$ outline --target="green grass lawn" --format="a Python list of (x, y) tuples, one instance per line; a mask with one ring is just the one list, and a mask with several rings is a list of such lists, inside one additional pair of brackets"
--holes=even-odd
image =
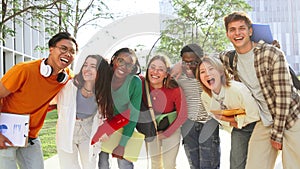
[(55, 134), (56, 130), (57, 113), (57, 111), (55, 110), (51, 110), (53, 111), (48, 112), (42, 129), (41, 130), (39, 134), (40, 140), (41, 138), (43, 152), (44, 154), (44, 159), (47, 159), (51, 157), (57, 153), (56, 148)]

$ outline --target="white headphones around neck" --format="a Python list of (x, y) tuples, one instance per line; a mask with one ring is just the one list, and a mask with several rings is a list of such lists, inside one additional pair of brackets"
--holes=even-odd
[[(40, 66), (40, 74), (45, 77), (50, 77), (53, 71), (53, 68), (49, 65), (47, 65), (47, 58), (45, 59), (43, 59)], [(68, 79), (68, 74), (64, 71), (63, 71), (59, 73), (57, 77), (57, 81), (60, 83), (65, 83)]]

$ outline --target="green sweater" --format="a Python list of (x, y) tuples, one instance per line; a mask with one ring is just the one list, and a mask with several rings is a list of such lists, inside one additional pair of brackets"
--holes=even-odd
[(127, 125), (122, 128), (124, 128), (122, 137), (119, 143), (120, 146), (125, 146), (132, 135), (139, 117), (140, 108), (142, 95), (142, 85), (141, 81), (139, 77), (135, 75), (128, 75), (122, 86), (118, 89), (116, 90), (112, 90), (112, 95), (114, 103), (114, 115), (120, 114), (122, 112), (128, 109), (130, 109), (130, 121)]

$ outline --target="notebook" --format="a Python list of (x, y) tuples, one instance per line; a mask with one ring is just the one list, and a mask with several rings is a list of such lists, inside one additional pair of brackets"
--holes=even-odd
[[(28, 142), (28, 138), (29, 126), (30, 115), (28, 114), (25, 115), (8, 113), (2, 113), (1, 111), (0, 116), (0, 132), (12, 142), (14, 147), (26, 147)], [(5, 144), (8, 146), (11, 146), (7, 144)]]

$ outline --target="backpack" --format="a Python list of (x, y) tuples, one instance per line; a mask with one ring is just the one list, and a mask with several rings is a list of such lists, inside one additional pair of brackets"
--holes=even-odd
[[(299, 90), (300, 90), (300, 81), (297, 76), (293, 69), (289, 66), (290, 76), (291, 74), (293, 84), (296, 89)], [(232, 70), (233, 68), (233, 62), (234, 56), (236, 52), (235, 50), (232, 50), (228, 52), (229, 60), (229, 64), (231, 68)]]

